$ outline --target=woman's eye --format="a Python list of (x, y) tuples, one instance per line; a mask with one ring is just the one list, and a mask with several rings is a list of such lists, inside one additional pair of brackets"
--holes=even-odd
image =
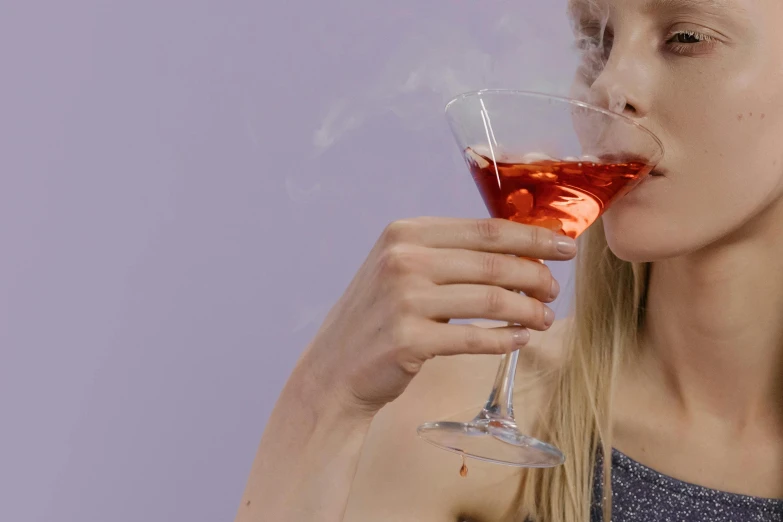
[(717, 41), (713, 37), (697, 31), (686, 30), (684, 31), (678, 31), (673, 33), (667, 38), (666, 43), (670, 50), (676, 54), (689, 55), (702, 54), (712, 49)]
[(704, 41), (704, 36), (694, 31), (682, 31), (674, 35), (672, 39), (674, 43), (685, 44), (696, 44)]

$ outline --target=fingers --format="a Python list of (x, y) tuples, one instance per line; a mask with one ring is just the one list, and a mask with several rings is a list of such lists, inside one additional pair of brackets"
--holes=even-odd
[(440, 285), (459, 284), (473, 284), (490, 285), (522, 292), (543, 302), (551, 302), (559, 295), (560, 287), (547, 266), (532, 260), (500, 254), (453, 249), (430, 250), (430, 259), (427, 267), (433, 282)]
[(465, 319), (480, 318), (508, 322), (542, 331), (547, 329), (553, 324), (555, 317), (553, 310), (536, 299), (499, 287), (479, 285), (447, 285), (437, 286), (423, 292), (415, 299), (416, 313), (433, 320)]
[(384, 232), (383, 239), (388, 243), (413, 243), (432, 248), (456, 248), (486, 252), (511, 254), (524, 257), (552, 260), (569, 260), (576, 254), (576, 244), (574, 240), (541, 227), (525, 225), (502, 219), (419, 218), (391, 223)]
[(512, 327), (486, 328), (470, 325), (434, 324), (427, 327), (428, 336), (421, 343), (421, 349), (425, 351), (421, 357), (428, 358), (436, 356), (444, 356), (464, 354), (505, 354), (524, 347), (530, 341), (530, 333), (526, 328)]

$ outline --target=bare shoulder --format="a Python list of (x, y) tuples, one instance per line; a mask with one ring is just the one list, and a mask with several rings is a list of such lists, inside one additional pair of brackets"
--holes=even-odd
[[(380, 412), (374, 420), (365, 443), (344, 520), (350, 522), (372, 519), (385, 522), (411, 520), (454, 522), (460, 514), (467, 515), (477, 520), (499, 520), (511, 506), (520, 484), (518, 469), (468, 460), (468, 476), (460, 476), (461, 459), (458, 455), (433, 447), (417, 437), (416, 427), (423, 422), (439, 420), (467, 421), (478, 412), (487, 396), (498, 368), (498, 356), (462, 355), (453, 357), (440, 357), (428, 362), (403, 395)], [(520, 362), (517, 377), (518, 389), (524, 389), (527, 376), (556, 367), (562, 359), (562, 340), (566, 322), (558, 321), (546, 332), (532, 332), (530, 344), (520, 351)], [(519, 420), (522, 425), (534, 417), (535, 407), (545, 396), (546, 390), (534, 387), (516, 395), (515, 399), (524, 405), (525, 418)], [(498, 327), (499, 323), (475, 323), (481, 327)]]

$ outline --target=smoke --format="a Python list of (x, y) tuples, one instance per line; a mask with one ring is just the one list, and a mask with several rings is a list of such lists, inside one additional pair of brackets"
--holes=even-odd
[[(579, 54), (579, 64), (570, 96), (601, 105), (620, 113), (626, 105), (626, 100), (624, 96), (616, 92), (598, 93), (592, 87), (606, 67), (611, 51), (613, 43), (613, 35), (608, 26), (610, 13), (607, 5), (602, 5), (599, 0), (570, 0), (568, 10), (574, 36), (574, 46)], [(598, 99), (599, 94), (606, 99)]]
[[(477, 34), (476, 30), (455, 24), (427, 22), (426, 27), (417, 28), (403, 37), (400, 43), (382, 63), (380, 69), (355, 84), (355, 89), (328, 105), (313, 135), (313, 146), (317, 155), (323, 153), (360, 128), (370, 119), (391, 112), (411, 131), (420, 131), (441, 124), (443, 105), (462, 92), (486, 88), (516, 88), (567, 95), (577, 63), (576, 55), (573, 51), (572, 38), (564, 12), (559, 27), (553, 27), (550, 19), (542, 26), (541, 16), (531, 16), (530, 8), (523, 12), (518, 9), (505, 12)], [(480, 41), (476, 36), (484, 36), (486, 41)]]
[[(340, 140), (348, 133), (357, 129), (371, 118), (390, 111), (411, 127), (419, 129), (430, 121), (435, 111), (439, 111), (449, 98), (461, 92), (484, 87), (494, 67), (493, 57), (455, 28), (446, 26), (436, 27), (423, 34), (409, 34), (388, 58), (380, 71), (354, 92), (332, 102), (314, 135), (313, 144), (318, 153), (322, 153)], [(422, 106), (425, 98), (430, 107)]]
[[(343, 95), (326, 103), (312, 134), (313, 153), (319, 156), (359, 131), (374, 118), (391, 114), (410, 132), (417, 133), (440, 129), (443, 124), (443, 106), (459, 93), (486, 88), (514, 88), (571, 96), (622, 111), (626, 100), (618, 96), (608, 100), (597, 100), (591, 86), (604, 69), (611, 47), (611, 35), (607, 29), (609, 13), (600, 0), (568, 0), (568, 10), (564, 2), (514, 2), (499, 2), (493, 9), (499, 13), (494, 19), (470, 20), (471, 27), (446, 17), (436, 22), (429, 18), (405, 31), (388, 54), (379, 58), (377, 67), (352, 80)], [(319, 178), (292, 174), (287, 175), (286, 188), (291, 201), (300, 202), (313, 200), (322, 188)]]

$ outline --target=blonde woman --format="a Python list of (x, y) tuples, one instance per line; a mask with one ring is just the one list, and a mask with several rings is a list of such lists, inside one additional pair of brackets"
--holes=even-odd
[[(579, 0), (569, 7), (586, 62), (576, 81), (597, 103), (625, 99), (623, 113), (650, 129), (663, 143), (667, 153), (659, 169), (664, 178), (639, 187), (609, 210), (580, 240), (573, 318), (556, 322), (549, 306), (560, 290), (546, 267), (514, 256), (566, 261), (578, 252), (574, 242), (541, 229), (498, 220), (412, 219), (390, 225), (299, 361), (266, 427), (236, 521), (363, 521), (609, 521), (686, 521), (783, 520), (783, 435), (783, 9), (779, 0)], [(562, 449), (568, 457), (563, 467), (527, 470), (469, 461), (467, 477), (459, 475), (460, 458), (418, 441), (414, 428), (423, 421), (470, 414), (494, 375), (498, 355), (521, 347), (518, 410), (525, 428)], [(518, 323), (518, 328), (449, 324), (448, 319), (475, 317)]]

